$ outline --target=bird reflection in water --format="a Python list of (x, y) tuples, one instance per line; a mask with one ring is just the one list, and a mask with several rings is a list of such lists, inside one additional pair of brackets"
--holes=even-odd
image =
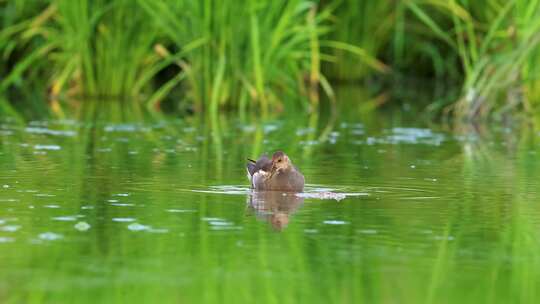
[(286, 193), (278, 191), (251, 191), (248, 195), (247, 199), (248, 209), (256, 215), (258, 219), (268, 221), (275, 230), (280, 231), (284, 229), (288, 224), (290, 219), (290, 215), (297, 211), (299, 207), (303, 204), (304, 199), (298, 196), (294, 193)]

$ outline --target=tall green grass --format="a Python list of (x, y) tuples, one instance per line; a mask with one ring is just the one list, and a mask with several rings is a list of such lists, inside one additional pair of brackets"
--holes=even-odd
[[(170, 42), (170, 47), (185, 53), (179, 64), (186, 77), (187, 93), (194, 103), (197, 110), (208, 110), (214, 113), (221, 107), (236, 107), (242, 112), (249, 107), (255, 107), (266, 113), (272, 109), (289, 107), (300, 101), (307, 105), (306, 98), (298, 97), (301, 92), (316, 103), (319, 82), (326, 81), (320, 71), (321, 56), (319, 42), (322, 36), (330, 30), (325, 21), (329, 18), (330, 11), (311, 2), (298, 0), (292, 1), (242, 1), (238, 2), (184, 1), (160, 1), (138, 0), (139, 4), (157, 24)], [(193, 45), (200, 45), (196, 51), (190, 51)]]
[(330, 77), (335, 80), (348, 81), (350, 80), (361, 79), (373, 73), (381, 73), (388, 72), (389, 68), (377, 61), (372, 60), (382, 55), (384, 48), (390, 46), (392, 34), (395, 29), (396, 14), (400, 14), (395, 3), (388, 1), (363, 1), (345, 0), (343, 1), (336, 1), (336, 7), (333, 20), (334, 28), (331, 35), (334, 40), (347, 43), (357, 47), (357, 52), (352, 52), (342, 49), (335, 49), (330, 52), (330, 57), (326, 68)]
[(463, 76), (461, 98), (454, 103), (450, 109), (457, 116), (470, 120), (489, 116), (491, 114), (500, 115), (517, 108), (530, 112), (535, 99), (540, 97), (524, 89), (529, 85), (533, 85), (538, 76), (538, 70), (534, 64), (534, 58), (540, 54), (539, 42), (540, 18), (539, 1), (485, 1), (480, 2), (458, 1), (436, 1), (407, 1), (407, 7), (411, 14), (418, 19), (425, 28), (429, 29), (430, 38), (443, 42), (459, 59)]
[[(146, 92), (151, 93), (154, 89), (145, 91), (157, 72), (156, 67), (162, 58), (152, 50), (157, 35), (153, 25), (140, 10), (132, 10), (132, 2), (124, 0), (106, 1), (93, 1), (79, 0), (73, 1), (60, 0), (52, 2), (39, 14), (3, 30), (3, 37), (19, 42), (20, 51), (24, 56), (1, 82), (1, 88), (15, 86), (30, 74), (37, 73), (41, 81), (45, 81), (52, 97), (64, 96), (114, 98), (133, 97)], [(32, 48), (25, 48), (26, 44), (32, 44)]]
[(52, 108), (59, 109), (58, 100), (93, 98), (129, 99), (155, 109), (167, 100), (172, 107), (216, 114), (221, 109), (233, 109), (242, 114), (260, 110), (262, 114), (298, 107), (311, 110), (318, 106), (321, 92), (333, 99), (334, 80), (351, 81), (380, 78), (422, 77), (428, 81), (456, 83), (460, 89), (460, 97), (449, 102), (434, 102), (428, 109), (440, 113), (449, 113), (466, 120), (500, 117), (510, 112), (535, 114), (539, 112), (540, 86), (538, 62), (540, 58), (540, 1), (464, 0), (414, 0), (398, 2), (384, 1), (377, 2), (340, 0), (318, 1), (200, 1), (57, 0), (41, 1), (16, 0), (0, 2), (1, 29), (0, 34), (0, 91), (13, 97), (16, 91), (32, 100), (27, 92), (36, 92), (53, 97)]

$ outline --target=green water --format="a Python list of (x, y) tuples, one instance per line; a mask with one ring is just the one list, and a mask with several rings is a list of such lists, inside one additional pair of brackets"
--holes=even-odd
[[(332, 126), (327, 118), (279, 115), (269, 120), (246, 121), (233, 117), (218, 117), (206, 122), (192, 118), (184, 120), (136, 113), (88, 111), (62, 120), (35, 120), (24, 122), (3, 116), (0, 123), (0, 303), (538, 303), (540, 299), (540, 187), (539, 134), (522, 126), (474, 128), (451, 132), (444, 126), (428, 125), (400, 111), (376, 114), (342, 113)], [(249, 193), (244, 167), (245, 158), (282, 148), (307, 177), (306, 193), (300, 197)], [(321, 191), (347, 195), (343, 200), (323, 199)]]

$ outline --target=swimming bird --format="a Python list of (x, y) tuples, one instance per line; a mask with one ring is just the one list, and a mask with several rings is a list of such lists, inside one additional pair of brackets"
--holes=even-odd
[(252, 188), (256, 190), (270, 190), (290, 192), (302, 192), (304, 187), (304, 177), (296, 167), (292, 163), (288, 156), (283, 151), (278, 151), (273, 154), (271, 160), (265, 154), (256, 161), (248, 158), (247, 168), (248, 178), (250, 181)]

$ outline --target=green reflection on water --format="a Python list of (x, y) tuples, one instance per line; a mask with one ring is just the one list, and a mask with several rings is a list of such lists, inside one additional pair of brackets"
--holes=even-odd
[[(368, 118), (347, 112), (322, 139), (328, 117), (298, 117), (248, 122), (220, 116), (210, 123), (194, 118), (178, 120), (144, 114), (134, 109), (119, 108), (108, 111), (83, 108), (74, 120), (19, 122), (4, 120), (0, 128), (0, 303), (299, 303), (511, 303), (537, 303), (539, 296), (539, 189), (538, 134), (524, 129), (519, 132), (500, 128), (451, 134), (392, 113)], [(247, 194), (244, 159), (278, 149), (284, 149), (307, 176), (308, 192), (325, 190), (353, 194), (342, 201)]]

